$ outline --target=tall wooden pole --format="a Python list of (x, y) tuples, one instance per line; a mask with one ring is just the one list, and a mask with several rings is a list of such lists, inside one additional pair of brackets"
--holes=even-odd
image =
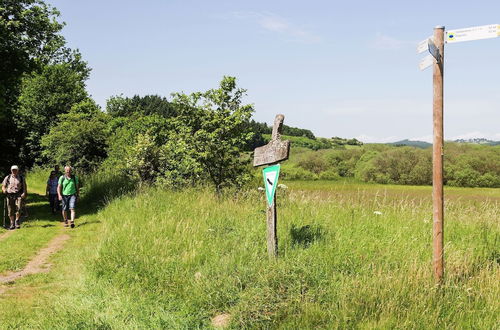
[(278, 255), (278, 248), (277, 227), (277, 223), (276, 200), (276, 195), (274, 195), (273, 200), (273, 204), (267, 207), (267, 245), (268, 253), (270, 258), (276, 258)]
[(444, 61), (444, 26), (438, 26), (434, 28), (434, 42), (441, 56), (441, 60), (433, 65), (433, 264), (435, 277), (437, 282), (441, 282), (444, 274), (443, 228), (444, 216), (443, 172), (443, 145), (444, 141), (443, 126), (443, 83)]

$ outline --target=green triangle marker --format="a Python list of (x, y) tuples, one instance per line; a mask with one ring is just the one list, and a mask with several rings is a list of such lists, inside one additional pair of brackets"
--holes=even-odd
[(277, 185), (278, 185), (278, 180), (280, 169), (280, 164), (277, 164), (263, 169), (263, 173), (264, 183), (266, 194), (268, 204), (270, 207), (273, 203), (273, 201)]

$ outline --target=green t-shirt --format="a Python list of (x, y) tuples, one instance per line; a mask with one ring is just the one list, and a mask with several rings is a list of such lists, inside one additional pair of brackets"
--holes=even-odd
[(58, 184), (62, 186), (62, 195), (73, 195), (77, 193), (78, 178), (77, 176), (73, 176), (69, 179), (64, 175), (62, 175), (59, 179), (59, 180)]

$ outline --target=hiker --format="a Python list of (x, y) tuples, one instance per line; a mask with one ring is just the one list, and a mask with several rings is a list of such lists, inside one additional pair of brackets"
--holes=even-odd
[(56, 211), (60, 210), (58, 195), (58, 181), (59, 181), (55, 171), (51, 171), (49, 178), (47, 182), (46, 190), (46, 194), (49, 198), (50, 209), (51, 209), (52, 214), (56, 214)]
[(5, 177), (2, 183), (2, 190), (5, 195), (6, 193), (8, 214), (10, 221), (10, 228), (11, 230), (20, 228), (21, 209), (23, 205), (23, 201), (27, 195), (27, 185), (24, 177), (19, 174), (19, 169), (17, 165), (13, 165), (11, 168), (11, 174)]
[[(56, 183), (56, 190), (54, 198), (55, 198), (55, 202), (54, 203), (56, 211), (61, 211), (61, 203), (58, 198), (57, 193), (57, 187), (59, 178), (64, 174), (60, 171), (60, 168), (58, 164), (54, 165), (54, 169), (50, 174), (48, 180), (50, 180), (50, 177), (52, 174), (53, 171), (55, 173)], [(50, 201), (50, 192), (48, 193), (49, 199), (49, 203)]]
[(53, 172), (54, 170), (56, 177), (57, 178), (59, 179), (63, 174), (60, 170), (60, 169), (59, 165), (55, 165), (54, 168)]
[(77, 200), (79, 197), (79, 191), (80, 189), (79, 184), (78, 177), (72, 174), (72, 168), (69, 166), (64, 166), (65, 174), (60, 177), (58, 183), (57, 191), (59, 200), (62, 201), (62, 213), (65, 225), (65, 227), (68, 227), (68, 223), (67, 212), (69, 210), (71, 214), (71, 219), (70, 224), (71, 228), (74, 228), (75, 212), (75, 208)]

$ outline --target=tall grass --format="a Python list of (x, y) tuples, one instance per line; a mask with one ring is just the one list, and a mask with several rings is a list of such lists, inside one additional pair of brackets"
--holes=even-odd
[(26, 182), (28, 186), (29, 191), (44, 195), (46, 191), (46, 187), (49, 176), (52, 169), (43, 168), (39, 167), (35, 167), (26, 174)]
[(103, 221), (103, 228), (86, 263), (86, 271), (80, 294), (62, 297), (61, 305), (80, 306), (73, 310), (69, 320), (61, 313), (55, 318), (81, 327), (182, 328), (208, 327), (213, 316), (223, 313), (231, 314), (231, 327), (267, 328), (494, 328), (499, 326), (500, 297), (499, 237), (500, 199), (499, 190), (485, 190), (482, 198), (455, 198), (447, 201), (445, 230), (446, 280), (441, 288), (434, 285), (431, 262), (431, 206), (427, 191), (420, 187), (409, 188), (371, 185), (328, 185), (328, 189), (312, 190), (297, 183), (278, 193), (279, 258), (273, 262), (266, 257), (264, 195), (253, 191), (226, 198), (218, 198), (208, 191), (190, 190), (176, 193), (151, 189), (139, 195), (119, 197), (98, 215)]
[[(20, 298), (0, 297), (8, 309), (0, 326), (32, 328), (102, 328), (111, 329), (134, 328), (203, 328), (211, 326), (211, 317), (222, 314), (230, 314), (232, 328), (289, 328), (298, 329), (321, 328), (498, 328), (500, 320), (500, 223), (500, 191), (496, 189), (446, 189), (445, 222), (445, 245), (446, 277), (443, 286), (436, 286), (433, 280), (431, 259), (432, 212), (430, 187), (419, 187), (361, 184), (351, 181), (286, 182), (289, 188), (278, 190), (278, 219), (279, 259), (269, 261), (266, 249), (265, 198), (257, 189), (221, 197), (204, 188), (173, 192), (148, 187), (135, 194), (127, 194), (134, 186), (124, 178), (99, 173), (83, 179), (84, 195), (81, 206), (86, 210), (62, 253), (55, 256), (51, 273), (24, 280), (32, 284), (26, 289), (18, 282)], [(29, 310), (24, 307), (26, 292), (35, 292), (43, 297)]]

